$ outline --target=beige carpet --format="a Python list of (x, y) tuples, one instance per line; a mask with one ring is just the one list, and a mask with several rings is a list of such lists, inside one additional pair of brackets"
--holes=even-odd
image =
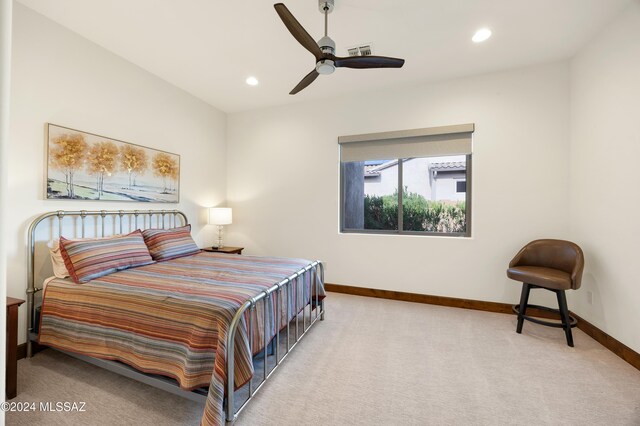
[[(561, 330), (525, 323), (523, 335), (516, 335), (514, 316), (329, 293), (326, 320), (315, 327), (238, 418), (237, 425), (613, 425), (640, 425), (640, 373), (580, 331), (574, 328), (575, 349), (567, 347)], [(6, 413), (7, 425), (167, 425), (198, 424), (203, 406), (105, 371), (55, 352), (47, 350), (19, 363), (19, 396), (13, 401), (84, 401), (87, 411), (83, 413)]]

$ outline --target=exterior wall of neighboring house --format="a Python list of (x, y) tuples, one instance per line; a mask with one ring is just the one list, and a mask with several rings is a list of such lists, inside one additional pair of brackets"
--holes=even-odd
[(466, 177), (464, 172), (444, 172), (439, 171), (434, 182), (434, 190), (432, 192), (432, 200), (465, 201), (466, 191), (458, 192), (457, 187), (457, 183), (460, 181), (465, 181)]
[(417, 193), (423, 196), (427, 199), (430, 199), (432, 194), (432, 186), (429, 175), (429, 166), (433, 159), (429, 158), (414, 158), (403, 162), (403, 185), (408, 188), (408, 192)]
[[(434, 180), (430, 176), (430, 167), (438, 163), (465, 162), (465, 156), (455, 156), (420, 158), (409, 159), (403, 162), (403, 184), (410, 192), (419, 194), (431, 200), (465, 201), (465, 192), (457, 192), (457, 182), (465, 180), (465, 171), (436, 171)], [(376, 175), (365, 175), (365, 194), (380, 196), (393, 194), (398, 186), (398, 164), (394, 160), (382, 164), (374, 168), (369, 169), (369, 173), (376, 173)]]
[(398, 167), (397, 163), (389, 165), (390, 162), (386, 162), (371, 171), (377, 174), (373, 176), (365, 174), (364, 185), (364, 191), (365, 195), (373, 195), (378, 196), (391, 195), (396, 191), (398, 184)]

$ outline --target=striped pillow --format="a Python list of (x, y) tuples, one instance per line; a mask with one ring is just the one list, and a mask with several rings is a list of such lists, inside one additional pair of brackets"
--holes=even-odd
[(76, 283), (83, 283), (120, 270), (154, 263), (146, 246), (140, 229), (129, 234), (106, 239), (93, 239), (71, 240), (60, 237), (60, 249), (66, 266), (71, 276)]
[(190, 233), (191, 229), (191, 225), (187, 225), (182, 227), (170, 229), (147, 229), (142, 231), (142, 235), (152, 257), (155, 261), (163, 261), (177, 258), (199, 253), (200, 250), (192, 238)]

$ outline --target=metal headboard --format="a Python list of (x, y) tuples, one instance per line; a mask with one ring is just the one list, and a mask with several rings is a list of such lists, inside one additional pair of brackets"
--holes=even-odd
[[(27, 281), (28, 333), (32, 333), (35, 320), (35, 313), (34, 298), (36, 293), (43, 289), (35, 286), (35, 257), (36, 233), (39, 224), (48, 219), (58, 222), (58, 237), (63, 236), (63, 219), (69, 217), (74, 219), (73, 227), (77, 232), (77, 221), (80, 217), (80, 236), (84, 239), (87, 227), (86, 217), (97, 217), (89, 226), (93, 227), (93, 236), (105, 237), (105, 226), (107, 217), (113, 218), (110, 235), (114, 235), (118, 230), (120, 234), (138, 229), (145, 229), (153, 227), (155, 218), (155, 228), (171, 228), (188, 224), (187, 216), (179, 210), (103, 210), (91, 211), (87, 210), (73, 211), (58, 210), (42, 214), (33, 220), (28, 229), (28, 254), (27, 258), (28, 264), (27, 268), (28, 272)], [(179, 217), (182, 224), (176, 224)], [(125, 218), (128, 229), (124, 229), (125, 225)], [(28, 335), (27, 342), (31, 343)], [(100, 235), (97, 234), (100, 229)], [(55, 223), (51, 224), (55, 227)]]

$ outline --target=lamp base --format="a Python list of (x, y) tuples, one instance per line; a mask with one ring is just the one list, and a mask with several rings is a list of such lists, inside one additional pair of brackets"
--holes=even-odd
[(219, 249), (224, 247), (223, 245), (223, 241), (222, 237), (223, 233), (223, 227), (222, 225), (218, 225), (218, 244), (217, 248)]

